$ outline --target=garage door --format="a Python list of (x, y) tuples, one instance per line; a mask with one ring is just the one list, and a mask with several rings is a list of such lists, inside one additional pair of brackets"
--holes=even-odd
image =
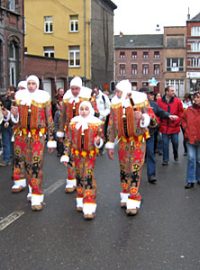
[(48, 92), (52, 99), (52, 97), (51, 80), (49, 79), (45, 79), (47, 80), (43, 80), (43, 89)]
[(64, 80), (60, 79), (56, 80), (56, 89), (61, 88), (65, 89), (64, 88)]

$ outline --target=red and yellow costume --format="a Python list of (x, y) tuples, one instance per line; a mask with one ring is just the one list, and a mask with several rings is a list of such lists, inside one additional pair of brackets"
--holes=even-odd
[[(75, 174), (77, 182), (77, 188), (76, 186), (77, 194), (76, 202), (77, 204), (77, 209), (83, 210), (84, 215), (94, 215), (96, 208), (96, 181), (94, 177), (94, 169), (95, 165), (96, 157), (99, 152), (98, 148), (100, 148), (103, 144), (103, 140), (101, 139), (99, 146), (95, 144), (95, 138), (98, 136), (102, 138), (103, 137), (103, 131), (102, 127), (103, 123), (97, 117), (91, 116), (87, 122), (87, 126), (84, 130), (83, 126), (79, 125), (80, 116), (73, 117), (68, 128), (68, 132), (67, 137), (65, 141), (65, 153), (68, 158), (67, 163), (75, 168)], [(83, 102), (80, 104), (89, 104), (89, 102)]]
[[(90, 101), (96, 113), (98, 111), (95, 98), (91, 96), (92, 90), (86, 87), (80, 86), (81, 89), (79, 95), (76, 97), (74, 97), (71, 90), (69, 89), (65, 94), (63, 98), (63, 107), (60, 119), (59, 131), (57, 132), (57, 136), (59, 137), (63, 137), (65, 132), (66, 135), (68, 132), (69, 124), (72, 118), (78, 115), (79, 113), (79, 106), (82, 101)], [(73, 166), (68, 166), (67, 169), (67, 175), (65, 191), (67, 192), (71, 192), (75, 190), (76, 184), (75, 172)]]
[[(42, 169), (43, 165), (43, 155), (44, 151), (46, 134), (48, 133), (49, 141), (53, 136), (53, 121), (52, 117), (50, 97), (48, 93), (42, 90), (37, 89), (32, 93), (27, 90), (19, 90), (16, 94), (16, 104), (19, 113), (17, 117), (12, 116), (13, 122), (15, 123), (14, 130), (14, 163), (13, 178), (14, 184), (12, 187), (12, 192), (18, 192), (25, 188), (26, 184), (26, 180), (28, 180), (29, 188), (28, 200), (30, 198), (33, 207), (35, 205), (40, 205), (43, 201), (42, 181), (43, 175)], [(48, 142), (48, 147), (56, 147), (54, 140)], [(33, 80), (36, 76), (30, 76)]]
[[(146, 144), (145, 140), (149, 137), (149, 133), (147, 127), (149, 123), (150, 119), (149, 115), (144, 112), (148, 112), (147, 108), (149, 106), (146, 94), (133, 91), (129, 95), (131, 99), (125, 97), (123, 98), (114, 97), (111, 102), (111, 110), (108, 128), (108, 141), (106, 145), (106, 149), (114, 149), (114, 142), (118, 141), (118, 155), (120, 166), (120, 170), (121, 186), (122, 190), (120, 194), (121, 198), (121, 206), (126, 207), (128, 214), (135, 213), (137, 209), (139, 209), (141, 201), (141, 197), (139, 190), (141, 178), (142, 168), (145, 158)], [(119, 90), (124, 91), (123, 87), (129, 87), (129, 83), (118, 83)], [(143, 120), (137, 117), (139, 111), (143, 118)], [(129, 90), (126, 94), (131, 92)]]

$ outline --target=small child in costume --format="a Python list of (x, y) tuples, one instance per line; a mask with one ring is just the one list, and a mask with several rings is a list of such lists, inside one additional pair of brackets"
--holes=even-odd
[(69, 127), (68, 133), (66, 137), (65, 143), (65, 154), (61, 158), (61, 162), (64, 162), (65, 165), (74, 162), (74, 166), (76, 174), (77, 183), (77, 187), (76, 204), (77, 211), (83, 211), (84, 219), (94, 219), (97, 205), (96, 202), (96, 182), (94, 176), (94, 170), (96, 158), (99, 151), (103, 144), (103, 131), (102, 127), (103, 123), (98, 118), (94, 116), (94, 111), (90, 102), (86, 101), (82, 101), (79, 107), (79, 116), (72, 118)]

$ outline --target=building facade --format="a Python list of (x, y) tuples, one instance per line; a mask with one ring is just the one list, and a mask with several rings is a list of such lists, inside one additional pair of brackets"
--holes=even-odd
[(140, 35), (123, 35), (115, 36), (115, 81), (119, 81), (123, 79), (128, 79), (132, 82), (133, 89), (139, 89), (146, 86), (150, 86), (154, 80), (153, 88), (155, 93), (159, 92), (164, 93), (164, 90), (167, 85), (171, 85), (175, 87), (178, 96), (183, 97), (186, 90), (186, 27), (164, 27), (164, 34)]
[(138, 89), (144, 86), (149, 86), (153, 78), (157, 83), (157, 87), (154, 86), (154, 91), (164, 93), (164, 90), (167, 85), (171, 85), (175, 87), (178, 96), (183, 97), (185, 93), (193, 92), (200, 89), (200, 13), (190, 20), (189, 15), (185, 26), (180, 26), (164, 27), (164, 34), (144, 35), (123, 35), (115, 36), (115, 82), (124, 79), (128, 79), (132, 82), (133, 88)]
[(39, 56), (53, 57), (68, 60), (68, 71), (69, 79), (74, 76), (80, 76), (89, 87), (93, 83), (99, 83), (100, 84), (111, 81), (113, 77), (113, 12), (116, 7), (112, 1), (108, 0), (61, 0), (57, 1), (51, 0), (25, 0), (25, 18), (26, 23), (25, 40), (25, 49), (28, 54)]
[(132, 84), (133, 89), (139, 89), (143, 87), (149, 85), (149, 81), (153, 78), (157, 81), (157, 85), (154, 90), (158, 92), (163, 90), (163, 80), (162, 82), (163, 74), (163, 35), (158, 34), (150, 35), (124, 35), (123, 34), (115, 36), (115, 81), (119, 81), (123, 79), (129, 79)]
[(11, 1), (2, 0), (0, 3), (0, 93), (4, 93), (9, 85), (13, 85), (11, 86), (16, 86), (18, 82), (22, 77), (23, 67), (24, 41), (24, 0), (9, 0)]
[(66, 60), (61, 59), (44, 57), (40, 56), (34, 56), (25, 54), (24, 57), (24, 69), (23, 78), (25, 78), (32, 74), (36, 74), (40, 80), (40, 88), (48, 92), (52, 98), (53, 99), (56, 93), (56, 90), (59, 88), (67, 89), (68, 83), (68, 61)]
[(186, 84), (186, 28), (187, 27), (183, 26), (178, 27), (174, 26), (175, 27), (164, 27), (163, 44), (163, 79), (164, 87), (168, 85), (173, 85), (176, 90), (176, 92), (179, 97), (183, 97), (185, 93), (186, 91), (187, 93)]
[(190, 20), (188, 17), (187, 26), (187, 35), (186, 39), (187, 57), (187, 77), (186, 75), (187, 81), (187, 89), (190, 91), (200, 90), (200, 13)]

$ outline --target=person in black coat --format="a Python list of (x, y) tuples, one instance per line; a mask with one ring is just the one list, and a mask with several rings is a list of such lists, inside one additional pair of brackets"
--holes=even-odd
[(164, 119), (164, 118), (168, 118), (172, 120), (176, 118), (176, 116), (169, 113), (160, 108), (154, 100), (154, 93), (152, 89), (147, 88), (143, 88), (142, 92), (146, 92), (150, 105), (154, 112), (157, 117), (157, 120), (153, 119), (151, 119), (149, 127), (150, 138), (146, 140), (146, 154), (147, 174), (148, 183), (155, 184), (157, 180), (156, 177), (156, 164), (154, 147), (155, 141), (155, 133), (158, 127), (159, 119), (159, 118)]

